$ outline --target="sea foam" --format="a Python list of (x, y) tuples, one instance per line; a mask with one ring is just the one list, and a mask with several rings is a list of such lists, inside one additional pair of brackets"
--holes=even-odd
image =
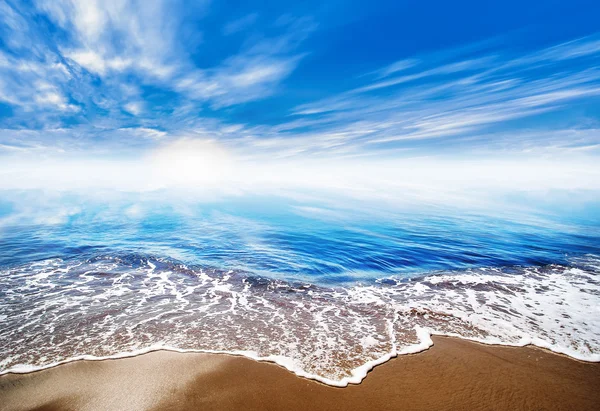
[(336, 386), (359, 383), (371, 368), (397, 355), (419, 352), (431, 346), (431, 335), (449, 335), (484, 343), (520, 346), (531, 344), (586, 361), (600, 361), (600, 259), (592, 255), (573, 260), (570, 265), (488, 268), (432, 273), (416, 278), (382, 278), (376, 282), (345, 287), (326, 287), (303, 283), (293, 283), (237, 272), (186, 266), (173, 260), (137, 255), (108, 255), (80, 261), (47, 260), (2, 270), (0, 274), (0, 372), (27, 372), (78, 359), (118, 358), (163, 349), (185, 352), (227, 353), (277, 363), (298, 375)]

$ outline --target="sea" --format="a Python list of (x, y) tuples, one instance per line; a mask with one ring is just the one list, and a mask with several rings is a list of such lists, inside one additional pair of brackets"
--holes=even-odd
[(117, 358), (163, 349), (185, 352), (228, 353), (276, 363), (301, 376), (335, 386), (360, 383), (371, 368), (399, 355), (416, 353), (431, 348), (433, 335), (451, 336), (488, 344), (515, 346), (533, 345), (584, 361), (600, 361), (600, 210), (597, 206), (539, 207), (526, 201), (510, 209), (502, 205), (470, 209), (439, 204), (382, 204), (353, 201), (315, 201), (307, 196), (247, 196), (181, 201), (162, 195), (110, 198), (97, 195), (91, 200), (68, 194), (51, 197), (46, 193), (0, 194), (0, 374), (30, 372), (74, 360)]

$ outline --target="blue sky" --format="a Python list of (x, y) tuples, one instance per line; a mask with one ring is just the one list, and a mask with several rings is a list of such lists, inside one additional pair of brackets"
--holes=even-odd
[[(489, 159), (496, 167), (485, 184), (519, 163), (538, 164), (531, 185), (537, 186), (558, 161), (574, 159), (578, 168), (550, 178), (562, 189), (583, 178), (583, 188), (596, 188), (597, 167), (589, 174), (600, 152), (600, 44), (599, 5), (594, 1), (445, 2), (389, 1), (376, 2), (316, 1), (292, 2), (142, 1), (0, 0), (0, 155), (5, 166), (0, 166), (10, 189), (27, 179), (18, 165), (46, 164), (28, 179), (48, 183), (40, 175), (59, 180), (97, 166), (96, 179), (111, 180), (123, 175), (148, 174), (136, 161), (141, 157), (152, 159), (153, 169), (182, 165), (175, 173), (204, 173), (203, 183), (248, 160), (258, 165), (277, 164), (277, 168), (296, 169), (310, 163), (313, 179), (336, 173), (322, 167), (353, 168), (357, 161), (370, 162), (370, 177), (380, 174), (375, 162), (411, 169), (417, 163), (430, 170), (432, 162), (443, 165), (433, 174), (452, 169), (461, 182), (482, 168), (465, 169), (464, 163)], [(173, 176), (166, 176), (162, 185), (173, 184)], [(343, 179), (357, 181), (357, 176), (346, 173)], [(200, 171), (194, 168), (199, 161), (205, 165)], [(256, 174), (274, 174), (271, 169)]]

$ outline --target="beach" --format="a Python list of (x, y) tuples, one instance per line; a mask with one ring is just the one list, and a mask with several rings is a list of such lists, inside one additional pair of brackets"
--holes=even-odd
[(0, 0), (0, 411), (193, 410), (600, 410), (600, 24), (600, 2), (533, 2), (303, 1), (236, 2), (144, 0)]
[(517, 410), (587, 410), (598, 409), (600, 402), (600, 364), (579, 361), (535, 347), (511, 347), (480, 344), (450, 337), (433, 337), (434, 347), (417, 354), (399, 356), (373, 369), (361, 384), (338, 388), (300, 377), (273, 363), (259, 362), (243, 357), (218, 354), (186, 353), (158, 351), (134, 357), (99, 361), (75, 361), (45, 370), (24, 374), (8, 374), (0, 377), (0, 410), (7, 410), (212, 410), (293, 410), (320, 409), (324, 410), (367, 409), (450, 410), (454, 409)]

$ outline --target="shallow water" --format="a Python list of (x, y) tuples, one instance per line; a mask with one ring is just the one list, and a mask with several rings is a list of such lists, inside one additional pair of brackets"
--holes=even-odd
[(163, 348), (237, 353), (280, 363), (295, 372), (336, 386), (359, 382), (372, 366), (399, 354), (427, 349), (431, 334), (453, 335), (489, 343), (516, 345), (533, 344), (588, 361), (600, 361), (600, 246), (597, 224), (577, 215), (489, 215), (441, 210), (370, 211), (309, 206), (295, 203), (263, 200), (252, 203), (216, 203), (179, 211), (168, 205), (136, 208), (126, 202), (113, 209), (85, 206), (57, 221), (12, 218), (14, 211), (5, 212), (0, 249), (0, 371), (25, 371), (84, 356), (106, 357)]

